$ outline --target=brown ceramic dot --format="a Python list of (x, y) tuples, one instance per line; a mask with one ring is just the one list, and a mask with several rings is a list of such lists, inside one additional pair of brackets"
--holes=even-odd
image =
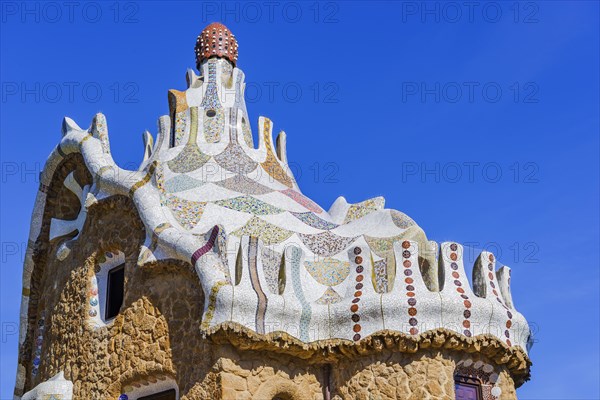
[(359, 308), (357, 304), (352, 304), (352, 306), (350, 308), (351, 312), (355, 312), (358, 311), (358, 307)]
[(358, 282), (362, 282), (364, 277), (363, 275), (357, 275), (356, 277), (356, 281)]
[(506, 327), (509, 329), (510, 329), (512, 325), (512, 321), (510, 320), (509, 319), (506, 323)]
[(353, 251), (355, 255), (357, 255), (361, 254), (361, 248), (359, 247), (355, 247)]
[(356, 322), (360, 321), (360, 316), (357, 314), (353, 314), (351, 318), (353, 322)]
[(490, 280), (493, 280), (494, 278), (493, 274), (491, 272), (487, 274), (489, 275), (488, 276)]
[(363, 262), (363, 258), (361, 256), (357, 256), (355, 259), (355, 263), (357, 264), (361, 264)]
[(464, 302), (464, 306), (467, 308), (471, 308), (472, 305), (470, 301), (469, 300), (465, 300)]
[(463, 293), (465, 292), (463, 288), (459, 287), (455, 289), (457, 290), (456, 291), (459, 293)]
[(419, 334), (418, 333), (418, 329), (414, 327), (413, 326), (410, 330), (410, 334), (413, 335)]
[(494, 288), (493, 291), (492, 291), (495, 296), (498, 296), (498, 293)]
[(355, 297), (359, 297), (362, 296), (362, 292), (360, 291), (356, 291), (354, 295)]
[(360, 340), (361, 336), (360, 334), (355, 334), (353, 338), (354, 341), (356, 341)]
[(458, 246), (457, 245), (456, 243), (452, 243), (450, 246), (450, 249), (453, 251), (457, 251)]
[(508, 346), (512, 346), (512, 344), (510, 340), (508, 339), (507, 338), (506, 342)]
[(457, 255), (456, 253), (452, 253), (450, 254), (450, 258), (452, 261), (456, 261), (457, 259)]
[(466, 320), (463, 321), (463, 326), (466, 328), (470, 328), (470, 321)]
[(355, 324), (353, 327), (353, 331), (358, 333), (359, 332), (361, 331), (361, 326), (359, 324)]
[(410, 284), (411, 284), (415, 281), (412, 278), (408, 277), (406, 278), (405, 279), (405, 283)]
[(406, 260), (403, 262), (403, 266), (406, 268), (410, 268), (411, 266), (412, 265), (410, 260)]
[(415, 306), (417, 302), (415, 298), (411, 298), (409, 299), (408, 300), (408, 304), (411, 306)]
[(459, 274), (456, 272), (452, 272), (452, 276), (456, 279), (460, 278), (459, 277)]
[(493, 262), (494, 261), (494, 257), (493, 254), (490, 254), (488, 258), (490, 262)]
[(408, 241), (403, 241), (402, 246), (404, 249), (408, 249), (410, 246), (410, 242)]
[(417, 313), (417, 309), (413, 307), (412, 307), (408, 309), (408, 314), (411, 316), (415, 316)]
[(413, 292), (408, 292), (405, 294), (409, 297), (414, 297), (415, 295), (415, 293)]

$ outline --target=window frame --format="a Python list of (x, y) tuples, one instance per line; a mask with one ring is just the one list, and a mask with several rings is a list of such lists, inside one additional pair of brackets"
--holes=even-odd
[[(107, 270), (105, 301), (104, 314), (104, 319), (107, 323), (112, 320), (118, 316), (124, 300), (125, 294), (125, 263), (121, 263)], [(114, 273), (120, 272), (122, 270), (123, 277), (121, 287), (121, 302), (115, 314), (109, 316), (109, 312), (111, 309), (112, 303), (111, 298), (114, 296), (111, 296), (111, 290), (112, 286), (111, 278)]]
[[(477, 378), (472, 376), (459, 374), (455, 374), (454, 377), (455, 393), (457, 384), (462, 386), (475, 388), (477, 392), (477, 400), (483, 400), (482, 382)], [(456, 399), (456, 392), (455, 397)]]

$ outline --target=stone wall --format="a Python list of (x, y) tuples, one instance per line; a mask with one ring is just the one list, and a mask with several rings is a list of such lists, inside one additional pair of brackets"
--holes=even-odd
[[(60, 242), (52, 243), (47, 250), (47, 260), (40, 283), (38, 315), (45, 314), (45, 332), (43, 336), (41, 362), (38, 375), (32, 377), (29, 365), (26, 390), (63, 370), (66, 378), (74, 382), (74, 398), (87, 399), (113, 399), (129, 389), (161, 379), (176, 378), (181, 393), (194, 393), (193, 398), (214, 398), (217, 375), (207, 370), (210, 360), (208, 343), (200, 336), (200, 317), (204, 300), (197, 276), (189, 265), (175, 261), (142, 267), (137, 266), (138, 253), (144, 237), (144, 229), (130, 200), (125, 197), (113, 197), (91, 207), (83, 233), (66, 260), (60, 261), (53, 257)], [(93, 328), (88, 323), (90, 283), (99, 259), (107, 251), (125, 253), (125, 299), (119, 315), (105, 327)]]
[[(458, 353), (434, 351), (423, 351), (413, 354), (383, 352), (353, 360), (343, 359), (337, 363), (314, 365), (298, 359), (279, 355), (275, 356), (266, 352), (241, 352), (221, 347), (218, 351), (222, 357), (213, 366), (221, 371), (220, 376), (222, 399), (271, 399), (277, 396), (284, 399), (294, 400), (307, 399), (323, 399), (328, 375), (330, 398), (336, 400), (365, 399), (404, 399), (408, 400), (445, 399), (454, 399), (454, 377), (456, 362), (462, 359), (472, 359), (475, 363), (482, 358), (475, 355), (462, 355)], [(516, 399), (514, 383), (505, 368), (495, 368), (499, 376), (497, 380), (502, 400)]]

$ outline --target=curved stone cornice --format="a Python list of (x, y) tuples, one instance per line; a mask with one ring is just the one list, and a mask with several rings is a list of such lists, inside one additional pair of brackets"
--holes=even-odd
[(530, 370), (532, 363), (525, 351), (519, 346), (510, 347), (494, 336), (486, 334), (469, 338), (444, 328), (433, 329), (415, 336), (395, 331), (383, 330), (374, 333), (357, 342), (341, 339), (320, 340), (315, 342), (307, 343), (301, 341), (285, 332), (277, 332), (261, 335), (235, 322), (229, 322), (212, 328), (205, 332), (206, 337), (218, 344), (230, 344), (242, 351), (266, 351), (293, 356), (315, 364), (334, 363), (343, 358), (357, 358), (387, 351), (413, 354), (423, 350), (442, 350), (480, 354), (499, 366), (505, 366), (510, 373), (517, 387), (530, 379)]

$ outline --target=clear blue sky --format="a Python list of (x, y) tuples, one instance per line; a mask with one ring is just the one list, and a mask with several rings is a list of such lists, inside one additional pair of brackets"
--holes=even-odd
[(499, 259), (513, 268), (513, 296), (517, 307), (530, 321), (537, 335), (532, 352), (532, 380), (518, 390), (521, 399), (599, 399), (599, 2), (420, 2), (363, 3), (358, 2), (282, 3), (271, 8), (266, 3), (158, 2), (80, 3), (72, 8), (62, 2), (3, 2), (1, 18), (1, 223), (0, 316), (1, 322), (0, 399), (11, 399), (15, 374), (22, 263), (40, 168), (60, 137), (61, 120), (66, 114), (86, 128), (98, 110), (107, 116), (113, 157), (122, 167), (136, 167), (142, 155), (141, 133), (146, 129), (156, 133), (156, 118), (168, 112), (167, 89), (185, 89), (185, 69), (195, 66), (193, 49), (197, 35), (208, 22), (223, 21), (237, 36), (240, 46), (239, 67), (245, 71), (248, 83), (248, 108), (255, 125), (259, 115), (268, 116), (288, 134), (288, 152), (303, 191), (327, 209), (339, 194), (354, 202), (384, 194), (388, 206), (408, 213), (435, 241), (456, 240), (479, 248), (491, 243), (502, 250)]

